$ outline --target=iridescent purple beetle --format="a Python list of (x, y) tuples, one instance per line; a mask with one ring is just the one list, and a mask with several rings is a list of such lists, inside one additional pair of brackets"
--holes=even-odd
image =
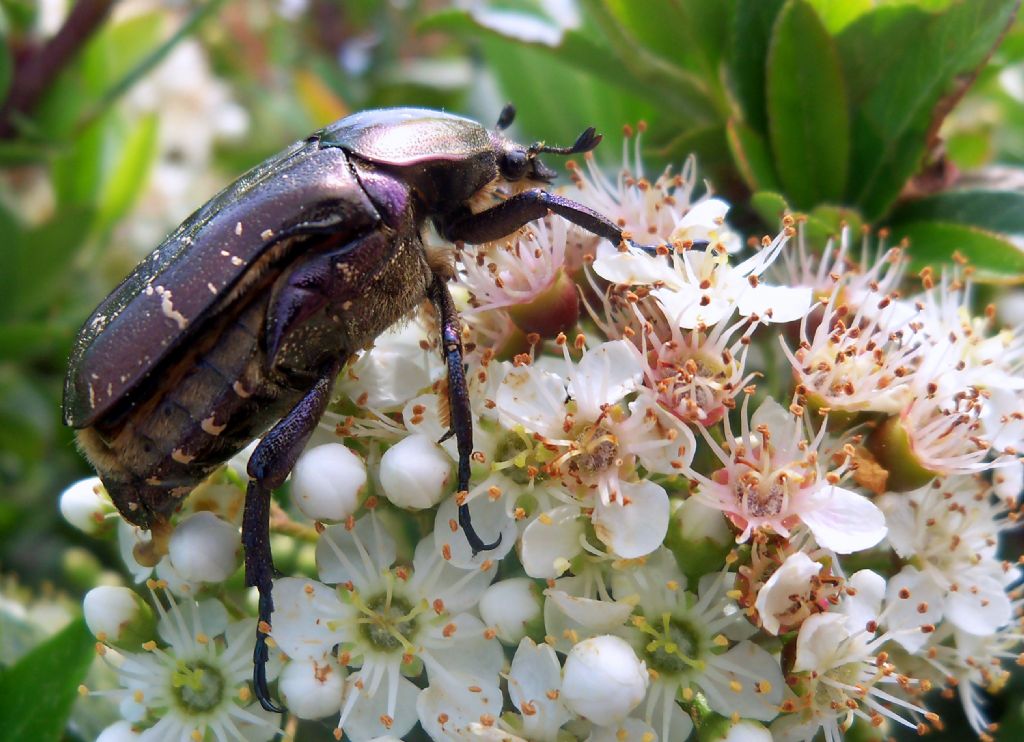
[[(364, 111), (339, 120), (251, 170), (190, 216), (101, 303), (81, 329), (71, 353), (64, 395), (64, 422), (79, 429), (77, 440), (126, 520), (153, 531), (157, 549), (169, 530), (169, 518), (196, 485), (255, 438), (264, 435), (250, 459), (243, 526), (247, 584), (258, 587), (261, 627), (268, 626), (273, 609), (269, 522), (270, 492), (283, 483), (329, 402), (333, 381), (348, 358), (429, 297), (438, 312), (450, 391), (451, 431), (458, 443), (458, 490), (468, 491), (473, 443), (459, 320), (446, 284), (449, 268), (431, 263), (420, 234), (429, 219), (445, 240), (478, 243), (499, 239), (551, 211), (618, 245), (624, 237), (620, 228), (587, 207), (539, 188), (527, 188), (482, 211), (472, 208), (498, 184), (547, 184), (555, 176), (537, 157), (540, 153), (571, 154), (591, 151), (602, 138), (587, 128), (571, 147), (525, 146), (509, 141), (502, 132), (512, 123), (514, 108), (507, 106), (492, 132), (472, 120), (433, 110), (405, 108)], [(261, 629), (254, 649), (254, 687), (264, 709), (281, 711), (270, 697), (265, 671), (268, 644)], [(474, 553), (495, 547), (475, 534), (466, 504), (459, 506), (459, 522)]]

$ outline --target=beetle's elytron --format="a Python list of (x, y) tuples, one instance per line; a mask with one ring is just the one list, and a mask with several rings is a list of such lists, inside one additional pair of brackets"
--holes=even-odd
[[(503, 134), (515, 114), (509, 105), (492, 131), (469, 119), (431, 110), (404, 108), (367, 111), (339, 120), (249, 171), (188, 218), (116, 288), (84, 324), (73, 347), (64, 391), (64, 422), (79, 429), (78, 440), (121, 513), (133, 524), (152, 530), (158, 551), (169, 533), (169, 518), (191, 490), (229, 457), (266, 432), (249, 461), (243, 532), (247, 584), (258, 587), (261, 625), (254, 653), (255, 695), (267, 710), (279, 710), (270, 697), (265, 674), (267, 629), (273, 609), (268, 515), (271, 491), (283, 483), (329, 402), (333, 381), (348, 358), (429, 297), (439, 316), (450, 390), (451, 434), (458, 440), (458, 491), (468, 491), (473, 443), (458, 316), (446, 285), (451, 266), (432, 264), (420, 235), (429, 219), (446, 240), (480, 243), (498, 239), (551, 211), (618, 245), (624, 239), (621, 229), (589, 208), (538, 188), (556, 175), (538, 160), (539, 153), (571, 154), (591, 151), (601, 140), (591, 127), (568, 148), (515, 144)], [(461, 504), (458, 520), (473, 551), (494, 548), (474, 532), (466, 504)], [(493, 189), (508, 185), (516, 193), (495, 204)]]

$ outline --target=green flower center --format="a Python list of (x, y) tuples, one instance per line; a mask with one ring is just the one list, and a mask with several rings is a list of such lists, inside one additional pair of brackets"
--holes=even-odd
[(704, 670), (704, 660), (700, 659), (706, 647), (703, 634), (687, 620), (675, 617), (666, 612), (661, 615), (660, 621), (648, 621), (642, 618), (634, 623), (650, 638), (645, 648), (645, 661), (650, 668), (665, 676), (680, 676), (692, 670)]
[(179, 660), (171, 676), (172, 695), (181, 709), (192, 716), (210, 711), (220, 705), (223, 700), (226, 682), (220, 669), (202, 660)]
[(412, 639), (418, 630), (416, 616), (422, 611), (422, 607), (413, 607), (407, 600), (392, 593), (384, 593), (368, 600), (359, 606), (363, 615), (359, 620), (361, 633), (364, 639), (378, 651), (387, 653), (412, 650)]

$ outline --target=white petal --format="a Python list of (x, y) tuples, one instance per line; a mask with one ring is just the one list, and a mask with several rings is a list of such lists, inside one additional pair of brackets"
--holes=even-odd
[(433, 605), (436, 600), (441, 600), (449, 613), (458, 613), (475, 607), (483, 593), (494, 578), (496, 567), (492, 566), (485, 570), (476, 567), (465, 569), (456, 566), (444, 559), (433, 538), (428, 535), (419, 542), (414, 552), (412, 577), (409, 582), (409, 592), (414, 593)]
[(344, 615), (346, 609), (333, 589), (313, 580), (286, 577), (274, 581), (275, 610), (272, 619), (272, 636), (276, 644), (293, 660), (308, 659), (321, 662), (339, 641), (339, 634), (327, 625), (330, 621)]
[[(945, 599), (943, 592), (927, 575), (911, 565), (907, 565), (897, 574), (890, 578), (885, 593), (887, 605), (886, 618), (886, 629), (893, 633), (893, 639), (910, 652), (915, 652), (922, 648), (929, 640), (929, 635), (920, 630), (924, 624), (937, 625), (942, 618)], [(851, 624), (855, 629), (863, 625), (859, 621)], [(906, 598), (901, 597), (901, 593), (910, 595)], [(877, 619), (877, 614), (868, 617)]]
[(611, 283), (629, 285), (648, 284), (660, 281), (673, 282), (677, 280), (664, 258), (651, 256), (643, 251), (631, 248), (624, 252), (602, 239), (597, 248), (596, 257), (593, 266), (595, 273)]
[(965, 579), (958, 582), (960, 590), (948, 592), (946, 599), (946, 616), (949, 621), (965, 632), (976, 635), (984, 636), (993, 634), (1010, 621), (1012, 614), (1012, 604), (999, 581), (989, 576), (969, 577), (965, 575)]
[(345, 525), (331, 526), (322, 534), (316, 548), (316, 562), (321, 580), (331, 584), (341, 584), (351, 581), (359, 590), (365, 590), (379, 579), (380, 574), (389, 568), (396, 558), (396, 542), (373, 514), (359, 518), (351, 532)]
[(479, 601), (478, 608), (481, 616), (487, 625), (495, 630), (500, 641), (510, 645), (517, 644), (542, 619), (541, 607), (543, 599), (535, 581), (525, 577), (502, 579), (489, 586), (484, 592)]
[(639, 387), (643, 373), (638, 354), (634, 346), (625, 340), (607, 342), (587, 351), (576, 366), (568, 383), (568, 393), (578, 404), (580, 419), (594, 420), (599, 416), (604, 405), (617, 403), (625, 396)]
[(819, 545), (841, 554), (847, 554), (869, 548), (879, 543), (886, 535), (885, 517), (879, 509), (867, 498), (844, 488), (834, 486), (824, 488), (824, 497), (814, 503), (814, 508), (799, 513), (801, 519), (810, 529)]
[[(461, 613), (431, 627), (421, 638), (424, 647), (430, 650), (430, 654), (447, 670), (461, 672), (478, 676), (482, 678), (496, 677), (502, 668), (505, 661), (503, 648), (496, 638), (488, 638), (487, 628), (480, 619), (468, 613)], [(428, 664), (428, 675), (432, 667)]]
[(563, 435), (562, 426), (566, 412), (565, 405), (566, 393), (564, 380), (560, 377), (532, 366), (523, 366), (509, 370), (498, 389), (495, 401), (499, 420), (504, 427), (513, 429), (520, 424), (529, 432), (543, 435), (550, 438), (559, 438)]
[(430, 678), (430, 685), (417, 697), (416, 710), (424, 730), (437, 742), (457, 741), (476, 742), (471, 727), (485, 714), (497, 719), (501, 713), (503, 698), (501, 690), (493, 680), (484, 681), (474, 676), (461, 673), (433, 673)]
[(853, 630), (865, 629), (869, 621), (878, 621), (882, 608), (882, 602), (886, 595), (886, 581), (881, 575), (870, 570), (860, 570), (849, 577), (846, 584), (857, 592), (853, 595), (846, 595), (840, 606), (840, 611), (848, 616), (847, 625)]
[(620, 482), (619, 491), (623, 504), (613, 503), (606, 505), (599, 499), (595, 499), (594, 524), (597, 535), (614, 553), (623, 558), (636, 558), (650, 553), (660, 546), (666, 535), (669, 521), (669, 498), (663, 487), (648, 480), (634, 483)]
[(279, 686), (283, 700), (288, 707), (288, 711), (304, 719), (319, 719), (337, 713), (341, 708), (346, 672), (333, 657), (327, 656), (319, 660), (296, 659), (285, 664), (279, 679)]
[(779, 705), (782, 701), (785, 683), (779, 663), (770, 653), (749, 641), (745, 641), (736, 645), (723, 655), (707, 659), (708, 663), (725, 672), (723, 682), (709, 682), (710, 674), (702, 675), (699, 682), (707, 697), (711, 708), (725, 716), (737, 713), (740, 717), (769, 721), (777, 717)]
[(838, 647), (851, 635), (846, 627), (847, 616), (837, 613), (822, 613), (812, 615), (804, 620), (798, 634), (796, 656), (793, 669), (797, 672), (811, 671), (824, 672), (835, 666), (835, 659)]
[(803, 287), (770, 286), (766, 284), (760, 284), (755, 287), (749, 287), (740, 294), (737, 303), (738, 312), (743, 316), (757, 315), (763, 322), (780, 323), (794, 321), (804, 317), (810, 309), (813, 298), (811, 288)]
[[(478, 568), (486, 562), (496, 563), (505, 557), (515, 545), (518, 533), (515, 520), (509, 513), (503, 498), (491, 499), (487, 491), (492, 484), (507, 492), (514, 489), (514, 484), (502, 477), (491, 477), (489, 481), (475, 487), (467, 503), (475, 532), (484, 542), (500, 541), (495, 548), (478, 552), (474, 555), (463, 530), (458, 525), (458, 507), (455, 496), (448, 497), (440, 506), (435, 516), (433, 537), (438, 553), (450, 550), (450, 564), (461, 569)], [(452, 530), (452, 523), (456, 524), (456, 530)]]
[(553, 739), (561, 725), (570, 719), (571, 715), (559, 698), (561, 687), (561, 667), (553, 649), (546, 644), (538, 645), (528, 638), (523, 638), (520, 643), (514, 656), (508, 676), (508, 692), (513, 704), (522, 711), (529, 703), (530, 713), (522, 713), (523, 731), (530, 739)]
[[(652, 727), (640, 719), (633, 717), (628, 717), (619, 723), (607, 726), (594, 726), (585, 742), (658, 742), (659, 737)], [(692, 728), (692, 720), (676, 704), (672, 706), (680, 711), (671, 727), (673, 739), (683, 740), (688, 738)]]
[(568, 562), (581, 551), (580, 539), (585, 531), (585, 524), (581, 516), (580, 507), (567, 505), (558, 507), (536, 518), (524, 529), (520, 551), (520, 558), (524, 569), (531, 578), (552, 579), (559, 577), (569, 566)]
[(359, 692), (360, 696), (345, 721), (344, 730), (348, 738), (355, 742), (362, 742), (385, 735), (396, 735), (402, 738), (413, 728), (417, 719), (415, 708), (416, 700), (420, 691), (411, 681), (397, 674), (397, 692), (391, 726), (387, 727), (381, 722), (381, 717), (388, 713), (388, 690), (389, 678), (385, 677), (372, 696), (367, 695), (365, 689), (360, 693), (353, 684), (354, 676), (350, 676), (347, 685), (346, 695)]

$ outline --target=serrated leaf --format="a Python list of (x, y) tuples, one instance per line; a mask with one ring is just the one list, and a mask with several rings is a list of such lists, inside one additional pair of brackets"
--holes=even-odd
[(850, 130), (846, 91), (835, 46), (814, 10), (803, 0), (789, 0), (776, 19), (768, 55), (767, 78), (767, 100), (770, 140), (778, 174), (786, 194), (797, 208), (809, 208), (821, 202), (842, 200), (849, 162)]
[(763, 138), (752, 128), (735, 120), (731, 120), (727, 127), (728, 144), (735, 164), (748, 187), (752, 191), (769, 190), (777, 192), (780, 188), (774, 169), (769, 149)]
[(64, 728), (78, 689), (94, 656), (94, 639), (86, 628), (83, 620), (77, 620), (60, 632), (22, 657), (18, 663), (0, 674), (0, 719), (5, 720), (0, 726), (0, 742), (57, 742), (62, 739)]
[(960, 93), (978, 66), (982, 64), (1014, 16), (1017, 0), (952, 0), (947, 8), (932, 12), (912, 4), (882, 5), (860, 16), (836, 38), (847, 86), (852, 120), (852, 162), (846, 200), (859, 205), (866, 218), (874, 221), (884, 214), (909, 178), (918, 170), (929, 145), (928, 138), (946, 112), (941, 105), (946, 97)]
[(973, 277), (974, 281), (983, 282), (1015, 284), (1024, 283), (1024, 250), (999, 234), (976, 227), (949, 222), (931, 221), (899, 223), (891, 228), (892, 237), (897, 241), (907, 238), (910, 242), (908, 252), (911, 262), (911, 270), (919, 270), (925, 266), (939, 267), (953, 263), (954, 253), (963, 256), (975, 270)]
[(785, 198), (779, 193), (763, 191), (752, 194), (750, 201), (750, 206), (755, 211), (765, 224), (774, 229), (779, 225), (783, 216), (792, 211)]
[(972, 225), (994, 232), (1019, 235), (1024, 235), (1024, 193), (1016, 191), (972, 190), (946, 192), (905, 203), (893, 212), (890, 222), (901, 223), (934, 220)]
[(765, 98), (766, 60), (774, 23), (785, 0), (737, 0), (731, 40), (730, 70), (733, 90), (742, 110), (745, 122), (755, 130), (766, 136), (768, 131), (766, 102)]
[(157, 153), (158, 118), (156, 114), (150, 114), (140, 119), (122, 143), (115, 162), (106, 176), (99, 194), (97, 206), (98, 229), (102, 230), (109, 229), (128, 211), (142, 190)]

